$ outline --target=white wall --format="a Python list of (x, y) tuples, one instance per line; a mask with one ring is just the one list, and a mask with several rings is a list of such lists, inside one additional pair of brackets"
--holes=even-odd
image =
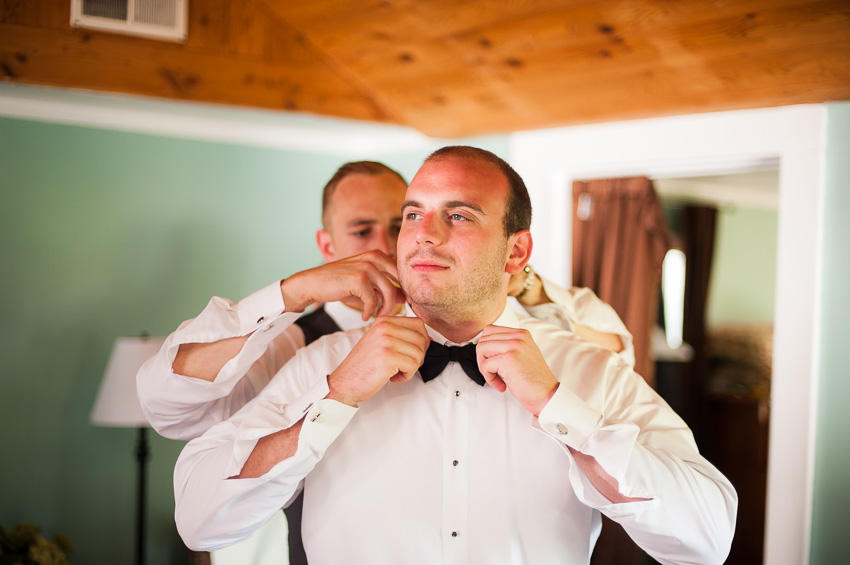
[(819, 227), (823, 212), (825, 107), (817, 105), (685, 116), (518, 133), (510, 135), (510, 160), (529, 186), (536, 215), (532, 230), (535, 238), (534, 267), (562, 284), (570, 283), (570, 189), (573, 180), (643, 174), (651, 177), (696, 176), (764, 169), (778, 162), (780, 173), (779, 220), (770, 449), (768, 467), (765, 563), (808, 563), (812, 508), (813, 470), (818, 364), (821, 239)]

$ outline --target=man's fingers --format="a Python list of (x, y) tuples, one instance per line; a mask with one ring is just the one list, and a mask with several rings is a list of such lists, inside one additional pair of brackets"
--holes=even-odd
[(292, 275), (281, 283), (281, 289), (284, 295), (284, 302), (291, 311), (299, 311), (314, 302), (331, 302), (341, 300), (350, 304), (363, 306), (365, 320), (374, 315), (391, 311), (397, 300), (397, 284), (398, 275), (395, 261), (380, 251), (374, 250), (369, 252), (330, 263)]
[(411, 379), (422, 364), (430, 339), (425, 328), (424, 323), (421, 319), (412, 317), (383, 317), (378, 320), (387, 326), (385, 331), (391, 334), (390, 343), (395, 354), (398, 372), (390, 378), (390, 382), (403, 382)]
[(505, 327), (501, 326), (489, 325), (482, 330), (482, 335), (481, 340), (500, 340), (521, 339), (528, 334), (527, 330)]
[(398, 301), (398, 295), (400, 291), (391, 275), (377, 267), (380, 267), (368, 261), (359, 265), (363, 269), (361, 277), (356, 279), (356, 284), (351, 290), (352, 295), (357, 296), (363, 303), (363, 320), (367, 321), (370, 317), (389, 315), (393, 310)]
[(377, 276), (373, 283), (377, 289), (381, 297), (381, 306), (376, 315), (389, 315), (399, 301), (398, 296), (402, 293), (397, 278), (397, 273), (394, 269), (391, 273), (384, 270), (378, 272)]
[(484, 376), (485, 380), (491, 387), (500, 392), (505, 392), (507, 386), (503, 379), (499, 377), (497, 373), (482, 371), (482, 375)]
[(371, 263), (377, 268), (385, 273), (394, 279), (398, 278), (396, 261), (381, 251), (377, 250), (372, 250), (353, 257), (348, 260), (364, 260)]
[(361, 317), (364, 322), (370, 319), (379, 303), (377, 297), (374, 292), (364, 292), (358, 296), (363, 304)]
[(477, 355), (481, 358), (491, 358), (499, 355), (511, 353), (521, 354), (524, 349), (533, 343), (528, 332), (524, 330), (494, 326), (486, 326), (476, 348)]
[(362, 310), (362, 320), (366, 321), (374, 316), (385, 315), (391, 312), (396, 302), (395, 288), (385, 274), (375, 269), (372, 265), (364, 263), (361, 270), (357, 272), (357, 276), (351, 276), (347, 293), (354, 301), (349, 298), (347, 302), (359, 302)]
[(478, 367), (484, 378), (487, 383), (496, 390), (503, 393), (507, 388), (505, 381), (499, 375), (499, 364), (495, 354), (489, 357), (487, 356), (486, 352), (480, 343), (476, 347), (476, 354)]
[(394, 376), (389, 380), (394, 383), (404, 382), (409, 380), (416, 374), (416, 370), (412, 371), (408, 371), (404, 372), (400, 371)]
[(389, 317), (379, 317), (357, 343), (342, 363), (327, 379), (334, 398), (352, 406), (371, 397), (389, 381), (397, 382), (411, 378), (420, 366), (427, 347), (427, 334), (422, 320), (415, 318)]
[(419, 363), (412, 369), (415, 371), (424, 358), (430, 339), (425, 328), (424, 323), (421, 319), (413, 317), (387, 316), (376, 319), (375, 326), (380, 325), (379, 331), (383, 332), (394, 348), (411, 358), (414, 362)]

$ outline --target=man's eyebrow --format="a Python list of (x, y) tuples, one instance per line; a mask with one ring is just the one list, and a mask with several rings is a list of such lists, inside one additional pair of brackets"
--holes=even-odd
[[(453, 200), (455, 201), (448, 201), (441, 204), (441, 208), (447, 209), (452, 208), (460, 208), (465, 207), (475, 211), (482, 215), (486, 215), (483, 209), (478, 205), (474, 203), (465, 201)], [(422, 204), (416, 201), (405, 201), (402, 207), (402, 211), (407, 207), (422, 207)]]
[(351, 227), (373, 225), (377, 223), (377, 220), (371, 219), (354, 219), (346, 224), (346, 226)]
[(479, 214), (486, 215), (484, 211), (480, 206), (476, 204), (471, 202), (461, 201), (455, 200), (457, 201), (450, 201), (443, 203), (442, 208), (461, 208), (463, 207), (471, 209), (479, 213)]

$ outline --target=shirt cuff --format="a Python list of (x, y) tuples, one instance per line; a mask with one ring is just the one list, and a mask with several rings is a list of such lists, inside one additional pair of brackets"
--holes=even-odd
[(625, 476), (640, 430), (637, 425), (629, 421), (607, 422), (603, 420), (603, 416), (579, 397), (566, 386), (559, 386), (556, 392), (541, 412), (537, 421), (539, 428), (561, 444), (593, 457), (606, 472), (623, 486)]
[(589, 440), (598, 427), (603, 416), (587, 404), (566, 386), (559, 385), (555, 393), (540, 413), (537, 420), (540, 429), (563, 444), (583, 452)]
[(290, 427), (304, 418), (299, 436), (297, 452), (292, 457), (282, 462), (289, 461), (294, 463), (304, 459), (320, 459), (326, 450), (348, 424), (358, 409), (333, 400), (323, 398), (329, 393), (327, 379), (321, 379), (297, 399), (287, 404), (280, 404), (270, 400), (260, 399), (256, 400), (253, 408), (238, 421), (233, 451), (233, 458), (227, 472), (229, 476), (240, 472), (259, 439)]
[(313, 404), (305, 415), (299, 438), (298, 451), (297, 455), (303, 451), (305, 456), (322, 457), (327, 449), (342, 432), (359, 409), (331, 399), (323, 399)]
[[(236, 308), (240, 329), (240, 335), (244, 335), (269, 325), (276, 319), (284, 314), (285, 307), (280, 287), (280, 279), (242, 299), (236, 304)], [(297, 318), (301, 313), (290, 313)]]

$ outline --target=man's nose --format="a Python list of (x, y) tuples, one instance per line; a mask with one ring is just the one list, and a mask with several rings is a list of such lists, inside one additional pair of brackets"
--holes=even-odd
[(422, 244), (439, 245), (443, 239), (443, 226), (436, 214), (426, 214), (418, 226), (417, 235), (417, 243)]
[(376, 248), (391, 257), (394, 257), (396, 253), (396, 239), (390, 230), (383, 230), (383, 233), (376, 238)]

